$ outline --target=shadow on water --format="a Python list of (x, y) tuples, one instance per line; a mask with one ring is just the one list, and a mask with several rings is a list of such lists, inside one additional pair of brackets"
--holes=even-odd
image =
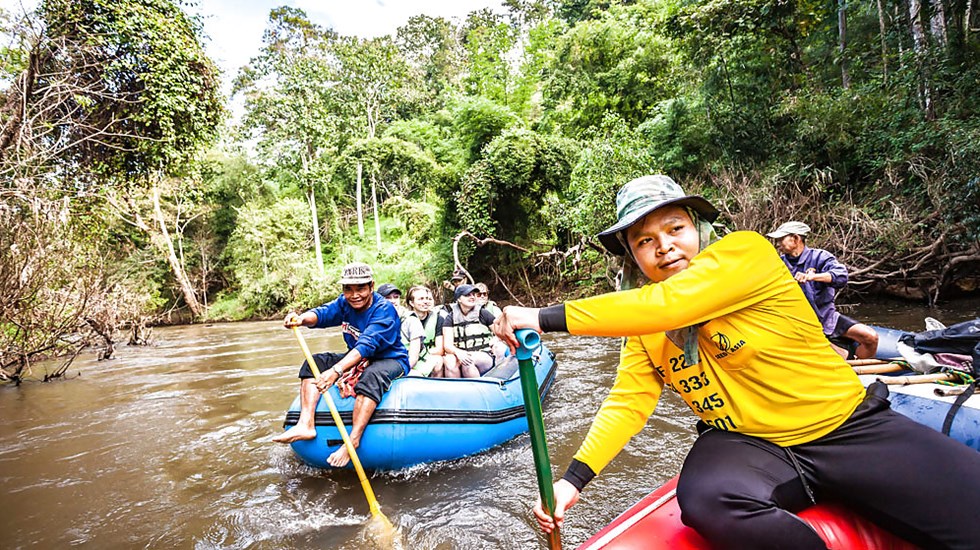
[[(371, 548), (379, 545), (367, 527), (371, 521), (367, 504), (354, 471), (326, 472), (306, 467), (287, 447), (268, 442), (282, 427), (284, 412), (297, 391), (296, 371), (303, 358), (291, 335), (276, 322), (259, 322), (158, 328), (156, 346), (147, 348), (120, 347), (116, 360), (101, 362), (81, 357), (70, 371), (71, 380), (0, 388), (0, 510), (0, 527), (4, 548), (90, 546), (105, 548)], [(419, 549), (546, 547), (529, 512), (538, 489), (527, 435), (469, 458), (373, 475), (372, 484), (384, 513), (398, 528), (401, 547)], [(649, 424), (590, 486), (566, 521), (563, 536), (567, 548), (575, 546), (677, 471), (694, 438), (694, 418), (675, 395), (666, 394)], [(614, 378), (619, 346), (617, 340), (546, 334), (545, 341), (557, 355), (559, 374), (543, 407), (554, 476), (559, 477), (577, 449)], [(918, 331), (926, 314), (949, 324), (978, 316), (980, 299), (959, 302), (934, 310), (896, 302), (866, 303), (849, 308), (848, 313), (864, 322)], [(312, 350), (343, 349), (339, 333), (331, 331), (306, 331)]]

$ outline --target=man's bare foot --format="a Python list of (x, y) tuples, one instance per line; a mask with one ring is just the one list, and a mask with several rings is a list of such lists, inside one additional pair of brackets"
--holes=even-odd
[(345, 467), (350, 461), (350, 457), (346, 445), (342, 444), (340, 448), (329, 456), (327, 462), (332, 466), (338, 468)]
[(295, 441), (315, 439), (316, 435), (315, 429), (296, 425), (286, 431), (278, 436), (274, 437), (271, 441), (279, 443), (291, 443)]

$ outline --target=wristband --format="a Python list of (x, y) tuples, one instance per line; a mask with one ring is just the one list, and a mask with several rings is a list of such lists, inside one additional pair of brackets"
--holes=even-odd
[(344, 371), (340, 366), (339, 364), (335, 364), (332, 368), (332, 370), (340, 376), (343, 375)]

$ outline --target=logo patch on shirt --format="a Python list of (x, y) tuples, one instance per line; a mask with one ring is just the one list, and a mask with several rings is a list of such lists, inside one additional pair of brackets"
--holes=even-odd
[(720, 359), (736, 352), (746, 343), (744, 339), (740, 339), (738, 343), (732, 345), (729, 337), (720, 332), (717, 332), (710, 337), (721, 352), (713, 357)]
[(341, 327), (342, 333), (352, 335), (355, 339), (359, 339), (361, 332), (358, 328), (352, 325), (348, 322), (342, 322)]

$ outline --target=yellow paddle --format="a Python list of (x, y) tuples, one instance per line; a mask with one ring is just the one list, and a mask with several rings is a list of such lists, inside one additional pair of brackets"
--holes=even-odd
[[(345, 445), (358, 476), (363, 490), (367, 498), (373, 519), (380, 521), (389, 534), (393, 532), (394, 528), (388, 518), (383, 514), (357, 455), (355, 448), (352, 443), (345, 427), (334, 404), (329, 392), (321, 392)], [(303, 351), (315, 379), (319, 380), (320, 373), (309, 349), (298, 327), (293, 327), (294, 333)]]

